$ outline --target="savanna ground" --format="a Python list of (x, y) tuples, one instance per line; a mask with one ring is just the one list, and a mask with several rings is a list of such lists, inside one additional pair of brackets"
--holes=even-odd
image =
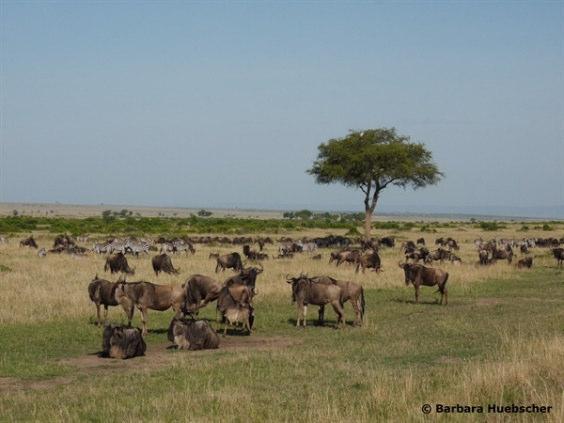
[[(553, 231), (518, 232), (515, 224), (496, 232), (483, 232), (469, 224), (433, 232), (377, 230), (377, 236), (394, 235), (399, 241), (424, 236), (429, 244), (438, 236), (452, 236), (460, 242), (463, 265), (440, 265), (449, 272), (449, 306), (438, 306), (435, 288), (422, 288), (422, 303), (414, 305), (414, 288), (405, 286), (403, 272), (396, 264), (402, 257), (399, 246), (381, 251), (384, 272), (355, 274), (353, 267), (328, 265), (329, 250), (322, 250), (323, 260), (314, 262), (307, 253), (290, 260), (268, 260), (257, 284), (255, 332), (250, 336), (228, 335), (216, 351), (190, 352), (167, 349), (166, 330), (173, 312), (150, 312), (147, 356), (124, 361), (98, 358), (95, 353), (101, 349), (101, 328), (94, 325), (95, 307), (89, 302), (86, 287), (95, 274), (116, 280), (103, 272), (104, 256), (92, 254), (81, 258), (64, 255), (37, 256), (35, 250), (19, 247), (17, 241), (28, 234), (18, 234), (0, 248), (0, 418), (4, 421), (339, 421), (510, 420), (523, 421), (537, 420), (564, 421), (564, 270), (558, 268), (548, 249), (532, 249), (535, 261), (533, 270), (519, 270), (503, 261), (489, 267), (478, 267), (474, 238), (564, 237), (564, 226), (556, 226)], [(329, 275), (362, 283), (366, 291), (367, 314), (363, 328), (352, 327), (353, 314), (349, 303), (346, 307), (348, 325), (336, 330), (333, 310), (326, 310), (327, 326), (314, 326), (315, 307), (310, 307), (307, 329), (295, 329), (296, 311), (285, 276), (301, 273)], [(213, 274), (214, 262), (208, 259), (209, 252), (241, 250), (238, 246), (196, 246), (196, 255), (173, 255), (173, 263), (182, 270), (180, 276), (153, 276), (149, 256), (128, 259), (137, 270), (133, 280), (180, 284), (192, 273)], [(421, 408), (424, 403), (479, 405), (491, 404), (552, 405), (552, 413), (543, 415), (519, 414), (422, 414)], [(51, 247), (54, 234), (35, 232), (40, 247)], [(284, 234), (295, 237), (325, 235), (329, 230), (310, 230)], [(109, 319), (114, 323), (125, 322), (121, 308), (110, 308)], [(199, 317), (215, 319), (215, 305), (204, 308)], [(268, 253), (275, 254), (276, 244), (267, 246)], [(228, 270), (217, 278), (222, 280), (233, 274)], [(133, 324), (140, 324), (138, 312)], [(346, 230), (330, 230), (337, 235)]]

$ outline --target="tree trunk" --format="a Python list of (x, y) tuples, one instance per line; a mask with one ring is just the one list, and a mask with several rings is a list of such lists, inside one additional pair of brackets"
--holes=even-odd
[(365, 210), (364, 234), (366, 240), (369, 240), (371, 236), (372, 216), (374, 209), (370, 207), (366, 207)]

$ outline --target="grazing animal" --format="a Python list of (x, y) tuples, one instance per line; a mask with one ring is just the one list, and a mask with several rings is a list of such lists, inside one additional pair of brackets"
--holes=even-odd
[(502, 259), (506, 259), (509, 264), (511, 264), (513, 257), (513, 252), (510, 250), (505, 250), (493, 249), (492, 252), (492, 259), (495, 260)]
[(168, 329), (168, 339), (176, 345), (178, 349), (192, 350), (215, 349), (219, 348), (219, 338), (215, 332), (206, 321), (182, 318), (173, 318)]
[(557, 261), (557, 265), (561, 267), (564, 262), (564, 248), (560, 247), (558, 248), (553, 248), (552, 251), (554, 257)]
[(531, 268), (533, 264), (533, 258), (531, 257), (525, 257), (527, 258), (520, 259), (517, 264), (517, 267), (520, 268)]
[(27, 246), (33, 248), (38, 248), (38, 246), (33, 236), (31, 236), (27, 238), (20, 241), (20, 246)]
[(365, 269), (370, 267), (373, 271), (377, 272), (381, 270), (381, 261), (380, 257), (377, 252), (371, 252), (373, 253), (366, 254), (359, 257), (357, 262), (356, 273), (358, 273), (360, 268), (362, 268), (362, 272), (365, 273)]
[(222, 287), (220, 283), (209, 277), (200, 274), (196, 274), (189, 277), (183, 285), (185, 292), (185, 302), (184, 309), (186, 313), (197, 313), (199, 309), (205, 307), (210, 302), (217, 300)]
[(419, 301), (419, 291), (421, 285), (428, 286), (432, 286), (437, 285), (441, 295), (440, 304), (443, 304), (443, 299), (446, 306), (448, 302), (448, 291), (446, 285), (449, 274), (441, 269), (432, 268), (417, 264), (405, 263), (399, 263), (399, 266), (404, 270), (406, 286), (412, 283), (415, 289), (415, 299), (417, 304)]
[(180, 269), (174, 269), (171, 259), (168, 255), (163, 253), (152, 258), (152, 267), (157, 277), (160, 272), (164, 272), (170, 274), (178, 274)]
[(264, 260), (268, 259), (268, 254), (251, 250), (249, 245), (244, 245), (243, 248), (243, 253), (247, 259), (255, 261), (260, 260)]
[(143, 329), (143, 335), (147, 335), (147, 320), (148, 310), (165, 311), (172, 307), (175, 312), (176, 318), (181, 316), (186, 297), (185, 291), (182, 286), (164, 285), (159, 285), (144, 281), (138, 281), (140, 282), (120, 283), (116, 290), (116, 299), (124, 306), (130, 326), (135, 306), (141, 312), (141, 316)]
[(229, 287), (225, 286), (220, 291), (217, 302), (217, 311), (220, 317), (219, 319), (220, 323), (224, 324), (224, 336), (226, 335), (228, 325), (234, 326), (237, 324), (242, 324), (242, 330), (247, 330), (249, 335), (251, 334), (255, 316), (252, 301), (253, 294), (250, 288), (241, 284), (237, 284)]
[[(118, 285), (124, 283), (124, 280), (119, 280), (116, 282), (112, 282), (99, 278), (97, 274), (92, 280), (88, 286), (88, 291), (90, 299), (96, 306), (97, 320), (97, 325), (101, 324), (100, 311), (100, 306), (104, 305), (104, 322), (107, 320), (108, 306), (116, 306), (120, 305), (120, 301), (116, 296), (116, 292)], [(127, 303), (122, 304), (127, 314), (128, 310)]]
[(240, 255), (236, 252), (235, 252), (221, 256), (216, 259), (216, 266), (215, 271), (217, 274), (220, 270), (223, 271), (229, 267), (235, 271), (239, 271), (243, 269), (243, 267)]
[[(361, 326), (364, 319), (365, 309), (365, 300), (363, 287), (356, 283), (348, 281), (343, 281), (337, 280), (328, 276), (318, 276), (310, 278), (314, 283), (331, 284), (337, 284), (341, 289), (340, 303), (343, 308), (345, 302), (350, 301), (355, 313), (355, 319), (354, 324), (357, 326)], [(324, 304), (319, 309), (319, 313), (318, 324), (323, 325), (324, 323)]]
[(383, 245), (391, 248), (395, 246), (395, 239), (396, 238), (388, 236), (390, 237), (384, 237), (379, 240), (379, 245)]
[(416, 244), (421, 245), (423, 245), (424, 247), (425, 243), (425, 239), (422, 237), (416, 240)]
[(322, 259), (322, 255), (320, 254), (319, 254), (312, 256), (311, 259), (314, 260), (320, 260)]
[(146, 349), (146, 345), (140, 330), (139, 328), (133, 328), (121, 326), (116, 326), (106, 325), (103, 332), (103, 350), (100, 356), (121, 359), (126, 359), (138, 356), (144, 356)]
[(243, 285), (249, 288), (252, 296), (256, 295), (257, 292), (255, 288), (257, 276), (264, 271), (262, 265), (261, 268), (251, 267), (242, 269), (238, 275), (233, 276), (229, 278), (224, 282), (224, 286), (229, 288), (238, 285)]
[(136, 271), (134, 269), (130, 268), (124, 253), (120, 252), (116, 254), (107, 258), (104, 267), (104, 272), (110, 270), (112, 274), (120, 272), (133, 275)]
[(301, 321), (306, 328), (307, 306), (310, 304), (320, 306), (331, 304), (337, 316), (337, 326), (342, 325), (344, 318), (344, 310), (341, 302), (342, 294), (342, 290), (340, 286), (335, 283), (319, 283), (312, 279), (304, 275), (300, 275), (299, 277), (286, 279), (292, 287), (292, 299), (297, 305), (297, 314), (296, 327), (300, 326)]

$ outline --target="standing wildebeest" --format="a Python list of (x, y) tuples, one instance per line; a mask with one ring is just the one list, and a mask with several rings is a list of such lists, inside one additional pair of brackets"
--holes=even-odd
[(366, 268), (372, 268), (376, 272), (381, 271), (381, 260), (377, 252), (373, 252), (360, 256), (357, 262), (356, 273), (358, 273), (361, 267), (364, 274)]
[(329, 283), (319, 283), (304, 275), (300, 275), (299, 277), (287, 279), (287, 282), (292, 285), (292, 299), (297, 305), (297, 316), (296, 327), (300, 326), (302, 320), (304, 328), (306, 325), (307, 307), (309, 304), (323, 306), (330, 303), (337, 315), (337, 326), (342, 325), (344, 318), (344, 310), (341, 302), (342, 290), (337, 284)]
[(183, 285), (185, 292), (185, 304), (184, 308), (187, 313), (196, 313), (201, 308), (207, 305), (208, 303), (216, 300), (222, 287), (220, 283), (209, 277), (198, 274), (190, 276)]
[(33, 236), (31, 236), (27, 238), (20, 241), (20, 246), (27, 246), (33, 248), (38, 248), (38, 246)]
[(182, 318), (173, 318), (168, 329), (168, 339), (176, 345), (180, 349), (192, 350), (215, 349), (219, 348), (219, 338), (215, 332), (206, 321)]
[[(313, 282), (325, 284), (337, 284), (341, 289), (340, 303), (343, 308), (345, 302), (350, 301), (355, 313), (355, 318), (354, 325), (361, 326), (364, 318), (365, 310), (365, 300), (363, 287), (353, 282), (337, 280), (328, 276), (319, 276), (310, 278)], [(323, 325), (324, 321), (324, 305), (320, 305), (319, 312), (318, 324)]]
[(560, 247), (558, 248), (553, 248), (552, 251), (554, 257), (557, 261), (557, 265), (561, 267), (564, 261), (564, 248)]
[(261, 268), (251, 267), (242, 269), (239, 274), (231, 277), (227, 279), (224, 283), (224, 287), (231, 287), (235, 285), (242, 285), (247, 286), (250, 290), (252, 296), (256, 295), (256, 288), (255, 290), (256, 280), (257, 276), (264, 271), (264, 270), (261, 264)]
[(519, 260), (517, 264), (517, 267), (520, 268), (531, 268), (533, 264), (533, 258), (529, 256), (529, 257), (524, 258)]
[(416, 244), (421, 245), (423, 245), (424, 247), (425, 243), (425, 239), (422, 237), (416, 240)]
[(143, 339), (140, 329), (121, 326), (114, 326), (108, 325), (104, 327), (103, 338), (103, 350), (100, 355), (103, 357), (126, 359), (138, 356), (144, 356), (146, 349), (146, 345)]
[(224, 324), (224, 336), (227, 334), (227, 325), (232, 325), (241, 324), (243, 330), (247, 329), (249, 336), (252, 332), (252, 328), (254, 320), (254, 309), (252, 305), (252, 300), (253, 294), (250, 287), (240, 283), (229, 286), (224, 286), (221, 290), (217, 302), (217, 311), (220, 316), (219, 321)]
[(176, 317), (180, 318), (186, 295), (183, 286), (163, 285), (159, 285), (144, 281), (139, 282), (121, 283), (116, 290), (116, 297), (118, 301), (123, 304), (126, 311), (129, 324), (130, 326), (135, 306), (141, 313), (143, 331), (143, 335), (147, 335), (147, 313), (149, 309), (160, 311), (165, 311), (172, 307), (175, 312)]
[(268, 254), (251, 250), (249, 245), (244, 245), (243, 248), (243, 253), (247, 259), (252, 260), (263, 260), (268, 259)]
[(108, 269), (113, 273), (121, 272), (133, 275), (135, 272), (135, 270), (129, 267), (127, 260), (125, 256), (122, 252), (116, 254), (107, 258), (105, 264), (104, 269), (107, 273)]
[[(88, 286), (88, 291), (90, 299), (96, 306), (97, 320), (97, 324), (100, 325), (100, 306), (104, 305), (104, 323), (107, 319), (108, 307), (120, 305), (118, 298), (116, 296), (116, 292), (118, 285), (126, 281), (120, 280), (116, 282), (112, 282), (99, 278), (97, 274)], [(127, 305), (124, 305), (124, 309), (127, 314), (128, 310)]]
[(491, 263), (491, 259), (490, 259), (488, 250), (484, 249), (480, 249), (479, 252), (479, 261), (481, 265), (487, 265)]
[(428, 286), (432, 286), (437, 285), (441, 295), (440, 304), (442, 304), (444, 300), (446, 306), (448, 302), (448, 291), (446, 285), (449, 274), (443, 270), (422, 266), (424, 265), (405, 263), (399, 263), (399, 266), (404, 270), (406, 286), (411, 282), (415, 289), (415, 295), (416, 303), (419, 303), (419, 291), (421, 285)]
[(243, 267), (240, 255), (236, 252), (234, 252), (229, 254), (223, 255), (216, 259), (217, 264), (216, 265), (215, 271), (217, 274), (220, 270), (223, 271), (227, 268), (231, 268), (235, 271), (240, 271)]
[(157, 277), (160, 272), (164, 272), (170, 274), (178, 274), (180, 269), (174, 269), (171, 259), (167, 254), (163, 253), (152, 258), (152, 267)]

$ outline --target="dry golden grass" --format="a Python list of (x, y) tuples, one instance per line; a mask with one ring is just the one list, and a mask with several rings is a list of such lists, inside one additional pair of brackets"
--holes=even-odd
[[(20, 238), (12, 238), (7, 245), (0, 245), (0, 262), (13, 270), (1, 274), (3, 294), (0, 298), (0, 324), (21, 323), (91, 315), (93, 307), (89, 300), (86, 289), (89, 282), (96, 274), (109, 280), (116, 280), (118, 276), (103, 272), (105, 256), (91, 253), (84, 257), (50, 254), (43, 258), (38, 257), (35, 250), (18, 246)], [(265, 270), (258, 280), (258, 303), (263, 297), (288, 296), (288, 287), (285, 282), (286, 274), (294, 275), (302, 272), (311, 275), (327, 274), (336, 278), (358, 282), (366, 288), (381, 288), (404, 285), (403, 270), (398, 267), (398, 262), (403, 257), (400, 251), (401, 240), (413, 239), (424, 236), (430, 249), (435, 248), (434, 239), (441, 236), (451, 236), (458, 240), (461, 248), (457, 253), (464, 261), (460, 266), (447, 263), (433, 265), (449, 272), (449, 285), (467, 288), (474, 282), (486, 279), (511, 279), (518, 271), (515, 266), (502, 261), (493, 266), (477, 266), (477, 255), (473, 241), (481, 236), (487, 239), (495, 237), (520, 239), (524, 235), (512, 229), (498, 232), (485, 233), (474, 229), (450, 230), (429, 234), (423, 234), (419, 232), (404, 232), (378, 231), (382, 235), (395, 235), (399, 241), (394, 249), (382, 248), (381, 252), (383, 271), (378, 273), (370, 272), (356, 274), (353, 266), (344, 264), (339, 267), (328, 263), (330, 249), (319, 250), (323, 256), (321, 261), (311, 260), (311, 254), (296, 254), (293, 259), (271, 259), (263, 263)], [(130, 265), (136, 269), (136, 274), (127, 280), (145, 280), (165, 284), (182, 284), (190, 275), (198, 273), (209, 275), (222, 281), (233, 274), (229, 270), (218, 274), (214, 273), (215, 261), (208, 258), (210, 252), (226, 253), (241, 250), (241, 246), (218, 246), (196, 245), (196, 255), (177, 254), (172, 257), (174, 265), (182, 271), (178, 277), (162, 274), (157, 278), (153, 272), (150, 261), (152, 255), (143, 255), (138, 258), (128, 257)], [(535, 257), (535, 266), (552, 265), (553, 261), (547, 249), (536, 249), (533, 253)], [(36, 237), (40, 247), (51, 247), (54, 236), (38, 233)], [(293, 237), (327, 235), (327, 231), (314, 230), (287, 234)], [(277, 243), (266, 246), (266, 252), (272, 257), (277, 255)], [(527, 232), (525, 236), (547, 236), (546, 232)], [(276, 240), (281, 235), (267, 234)]]

